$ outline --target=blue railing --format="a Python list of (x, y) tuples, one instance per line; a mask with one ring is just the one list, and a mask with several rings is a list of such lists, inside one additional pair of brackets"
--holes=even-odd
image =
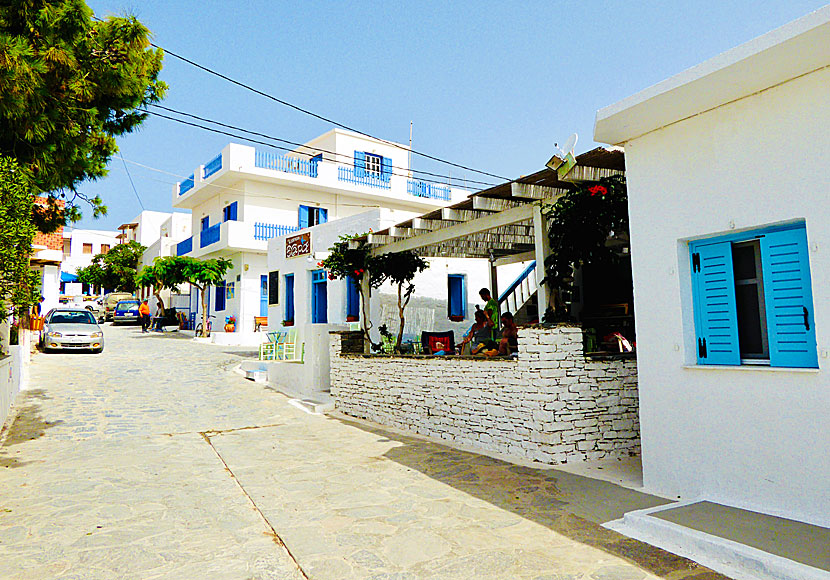
[(200, 232), (200, 247), (203, 248), (208, 245), (212, 244), (219, 241), (220, 237), (220, 230), (221, 224), (217, 224)]
[(422, 181), (409, 179), (407, 183), (407, 190), (409, 194), (418, 197), (436, 199), (446, 201), (451, 201), (451, 191), (449, 186), (424, 182)]
[(179, 183), (179, 196), (184, 195), (188, 191), (194, 187), (194, 176), (192, 173), (187, 179)]
[(258, 222), (254, 224), (254, 240), (266, 240), (277, 237), (284, 236), (299, 230), (298, 226), (262, 223)]
[(536, 261), (534, 261), (528, 265), (528, 266), (516, 279), (506, 290), (501, 293), (498, 300), (499, 304), (500, 304), (523, 282), (530, 274), (536, 267)]
[(176, 255), (181, 256), (185, 255), (191, 252), (192, 248), (193, 239), (194, 238), (190, 237), (178, 243), (176, 249)]
[(350, 167), (340, 166), (338, 169), (338, 179), (349, 183), (377, 188), (390, 189), (391, 183), (387, 176), (386, 180), (378, 174), (367, 172), (360, 176), (355, 175), (354, 168)]
[(314, 178), (317, 178), (317, 170), (318, 160), (310, 160), (279, 155), (264, 151), (255, 150), (255, 166), (257, 167), (301, 175)]
[(222, 169), (222, 155), (221, 153), (206, 164), (203, 169), (203, 178), (207, 178)]

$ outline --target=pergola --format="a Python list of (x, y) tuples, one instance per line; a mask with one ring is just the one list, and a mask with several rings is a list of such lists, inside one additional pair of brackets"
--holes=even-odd
[[(541, 265), (549, 253), (547, 231), (544, 216), (541, 211), (541, 203), (550, 203), (582, 181), (594, 181), (624, 173), (625, 163), (623, 149), (599, 147), (576, 157), (577, 164), (564, 178), (560, 178), (555, 170), (547, 169), (474, 193), (463, 201), (425, 214), (380, 231), (368, 234), (353, 241), (356, 246), (362, 241), (369, 245), (374, 255), (414, 250), (424, 257), (484, 258), (490, 260), (490, 279), (493, 296), (498, 296), (497, 266), (532, 260)], [(538, 302), (542, 311), (548, 299), (544, 285), (538, 285)]]

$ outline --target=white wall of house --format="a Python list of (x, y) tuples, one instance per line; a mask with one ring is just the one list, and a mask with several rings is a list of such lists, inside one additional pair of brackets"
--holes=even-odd
[(159, 237), (163, 238), (166, 237), (170, 238), (177, 242), (184, 240), (191, 235), (192, 227), (191, 216), (189, 212), (175, 212), (168, 214), (167, 219), (161, 225), (159, 229)]
[[(792, 34), (793, 25), (775, 32), (777, 36), (711, 61), (713, 70), (726, 63), (723, 79), (732, 79), (723, 86), (750, 84), (761, 75), (795, 73), (765, 85), (755, 86), (741, 99), (732, 95), (714, 108), (667, 123), (668, 116), (643, 134), (628, 134), (652, 106), (634, 97), (599, 113), (596, 138), (625, 144), (631, 227), (631, 248), (635, 292), (644, 480), (647, 488), (670, 496), (696, 497), (830, 526), (830, 439), (827, 428), (830, 405), (830, 183), (830, 54), (825, 50), (830, 38), (830, 10), (824, 9), (819, 28), (807, 25), (805, 34)], [(793, 369), (746, 366), (697, 366), (688, 240), (806, 219), (819, 369)], [(665, 99), (707, 79), (666, 82)], [(825, 66), (809, 73), (793, 70), (813, 58)], [(669, 104), (652, 100), (655, 117), (672, 111)], [(705, 91), (706, 99), (717, 98), (718, 90)], [(748, 62), (747, 75), (736, 74)]]
[[(111, 248), (118, 244), (117, 231), (109, 231), (82, 229), (73, 229), (65, 228), (63, 232), (64, 242), (64, 251), (62, 267), (62, 271), (74, 274), (78, 268), (90, 265), (95, 255), (102, 252), (102, 245), (106, 245)], [(69, 252), (66, 252), (68, 240), (68, 246)]]
[(138, 224), (133, 228), (126, 228), (125, 233), (127, 236), (126, 241), (135, 241), (147, 247), (156, 241), (160, 236), (161, 227), (170, 219), (170, 213), (147, 210), (144, 210), (130, 222)]

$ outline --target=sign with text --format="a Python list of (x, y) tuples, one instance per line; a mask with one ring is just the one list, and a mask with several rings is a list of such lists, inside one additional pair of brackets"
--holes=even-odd
[(286, 240), (286, 258), (291, 258), (311, 254), (311, 233), (307, 232), (296, 236), (288, 237)]

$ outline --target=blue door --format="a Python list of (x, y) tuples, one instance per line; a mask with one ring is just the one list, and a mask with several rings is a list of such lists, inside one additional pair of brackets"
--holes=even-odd
[(284, 316), (286, 321), (294, 321), (294, 274), (287, 274), (284, 279), (285, 297), (285, 309)]
[(327, 323), (327, 279), (325, 270), (317, 270), (312, 272), (312, 323)]
[(260, 316), (268, 316), (268, 275), (261, 275), (260, 307)]

